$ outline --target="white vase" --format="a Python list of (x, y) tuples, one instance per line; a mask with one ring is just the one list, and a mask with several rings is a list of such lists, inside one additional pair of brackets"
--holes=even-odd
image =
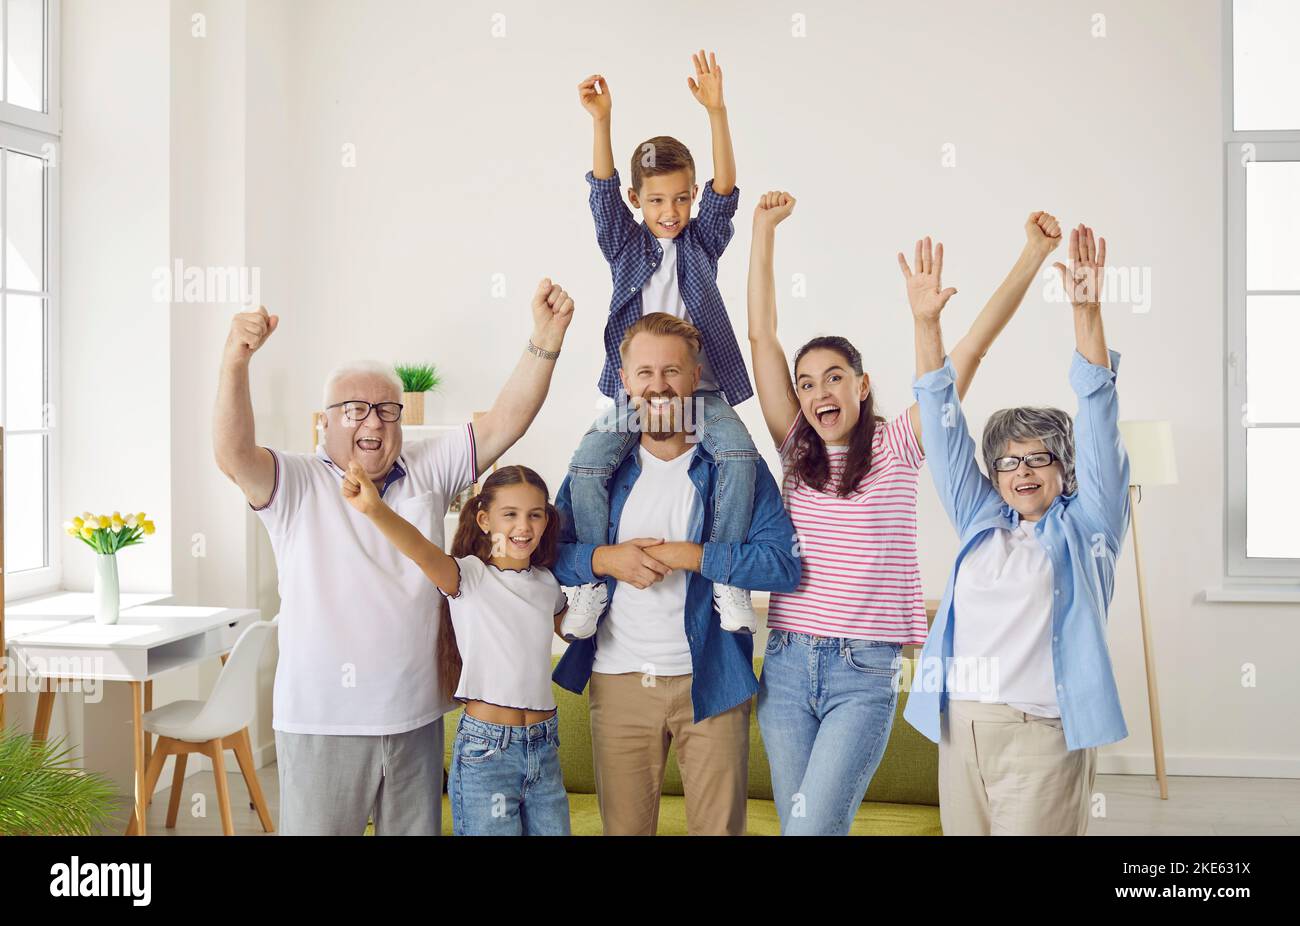
[(119, 618), (120, 602), (119, 582), (116, 555), (112, 554), (97, 554), (94, 584), (95, 620), (102, 624), (116, 624)]

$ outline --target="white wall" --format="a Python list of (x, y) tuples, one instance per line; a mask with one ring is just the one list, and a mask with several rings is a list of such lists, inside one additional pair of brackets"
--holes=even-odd
[[(707, 119), (686, 88), (692, 48), (716, 48), (724, 69), (742, 193), (736, 236), (721, 264), (720, 285), (742, 342), (750, 213), (761, 190), (782, 186), (800, 198), (797, 213), (779, 231), (778, 282), (804, 274), (807, 298), (781, 298), (782, 336), (789, 353), (814, 333), (844, 333), (861, 348), (885, 411), (896, 414), (910, 402), (911, 325), (893, 254), (927, 232), (946, 242), (948, 281), (960, 289), (945, 318), (953, 343), (1018, 254), (1025, 215), (1039, 207), (1094, 226), (1108, 238), (1112, 264), (1150, 269), (1154, 296), (1148, 314), (1113, 305), (1106, 314), (1109, 342), (1125, 355), (1119, 381), (1125, 418), (1171, 418), (1180, 451), (1180, 486), (1148, 491), (1141, 512), (1171, 772), (1300, 775), (1300, 731), (1292, 717), (1300, 686), (1291, 668), (1300, 630), (1294, 605), (1207, 605), (1200, 594), (1223, 574), (1222, 222), (1219, 4), (1213, 0), (1148, 0), (1107, 9), (1105, 38), (1092, 37), (1094, 5), (1072, 0), (1011, 4), (934, 0), (919, 17), (913, 4), (805, 2), (795, 11), (778, 5), (663, 0), (649, 20), (643, 8), (517, 3), (428, 4), (417, 0), (262, 0), (247, 7), (242, 181), (237, 167), (196, 175), (216, 196), (244, 185), (243, 260), (261, 269), (263, 298), (282, 324), (253, 364), (259, 441), (301, 452), (327, 369), (349, 356), (434, 360), (448, 379), (440, 416), (455, 421), (488, 406), (520, 352), (528, 330), (527, 298), (539, 277), (549, 274), (573, 291), (579, 309), (547, 404), (533, 429), (504, 459), (533, 465), (558, 489), (568, 456), (593, 413), (610, 279), (595, 244), (582, 176), (590, 165), (590, 120), (576, 102), (576, 83), (594, 70), (606, 74), (614, 97), (615, 156), (620, 165), (643, 137), (674, 133), (693, 148), (703, 180), (709, 176)], [(1065, 377), (1072, 344), (1071, 317), (1035, 288), (981, 372), (967, 405), (974, 426), (1006, 404), (1074, 404)], [(1149, 737), (1131, 550), (1125, 553), (1111, 619), (1111, 646), (1132, 736), (1104, 752), (1102, 770), (1150, 770)], [(193, 368), (194, 421), (171, 427), (199, 434), (223, 332), (215, 317), (173, 338), (172, 364)], [(922, 568), (928, 595), (939, 596), (956, 543), (926, 476), (921, 509)], [(175, 467), (177, 493), (202, 485), (177, 513), (228, 530), (239, 492)], [(257, 601), (269, 615), (277, 605), (264, 539), (258, 533)], [(193, 100), (233, 114), (232, 87)], [(240, 237), (237, 221), (218, 209), (221, 248)], [(763, 433), (756, 399), (741, 407), (752, 432)], [(171, 145), (193, 153), (228, 136), (188, 144), (173, 131)], [(1240, 686), (1241, 665), (1257, 666), (1258, 688)], [(212, 568), (237, 575), (243, 551)], [(794, 13), (806, 16), (806, 38), (791, 37)], [(65, 382), (65, 395), (87, 395), (84, 381)], [(507, 298), (493, 298), (494, 274), (503, 274)], [(943, 145), (955, 145), (956, 166), (942, 165)], [(355, 145), (355, 167), (343, 166), (344, 145)]]
[[(172, 554), (165, 537), (172, 518), (172, 468), (167, 464), (172, 444), (170, 378), (173, 366), (167, 303), (152, 301), (153, 270), (167, 265), (169, 250), (169, 95), (168, 2), (144, 0), (112, 5), (90, 0), (68, 0), (63, 5), (63, 131), (61, 209), (60, 429), (63, 518), (80, 511), (145, 510), (162, 530), (147, 542), (122, 553), (119, 570), (123, 591), (165, 591), (171, 588)], [(56, 697), (50, 736), (68, 736), (87, 765), (110, 776), (124, 793), (132, 792), (132, 752), (121, 722), (130, 720), (130, 702), (125, 685), (104, 685), (101, 700), (67, 692)], [(90, 589), (94, 559), (79, 542), (61, 535), (64, 586)], [(34, 694), (14, 697), (15, 717), (24, 726), (34, 718)]]
[[(63, 6), (63, 93), (61, 376), (61, 494), (66, 518), (79, 511), (145, 510), (160, 526), (170, 522), (172, 480), (167, 461), (171, 445), (169, 378), (172, 366), (167, 304), (152, 301), (153, 272), (168, 263), (169, 168), (168, 5), (164, 0), (142, 0), (118, 5), (72, 0)], [(123, 591), (167, 591), (171, 584), (171, 551), (157, 537), (122, 554), (120, 573)], [(90, 588), (94, 560), (77, 540), (61, 536), (63, 571), (66, 586)]]
[[(148, 542), (123, 554), (120, 569), (124, 591), (170, 591), (178, 604), (253, 605), (252, 527), (243, 511), (228, 504), (227, 483), (212, 463), (210, 432), (217, 359), (232, 308), (202, 301), (173, 302), (154, 293), (157, 270), (243, 264), (244, 191), (245, 27), (242, 0), (230, 0), (205, 13), (210, 21), (202, 39), (193, 36), (191, 17), (201, 4), (166, 0), (71, 0), (63, 5), (63, 161), (62, 448), (62, 496), (67, 510), (147, 510), (160, 529)], [(89, 766), (108, 773), (125, 794), (132, 790), (130, 742), (122, 733), (131, 713), (125, 685), (107, 685), (97, 705), (73, 694), (57, 697), (52, 735), (68, 733)], [(205, 696), (221, 667), (216, 662), (168, 674), (155, 683), (155, 704)], [(90, 588), (90, 558), (75, 540), (63, 538), (64, 586)], [(271, 738), (269, 686), (274, 660), (268, 657), (261, 715), (250, 728), (256, 753), (264, 759)], [(29, 715), (33, 698), (25, 697), (20, 710)], [(189, 772), (208, 767), (202, 756)]]

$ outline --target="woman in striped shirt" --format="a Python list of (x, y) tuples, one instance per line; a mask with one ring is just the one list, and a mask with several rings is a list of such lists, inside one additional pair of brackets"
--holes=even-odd
[[(915, 404), (892, 420), (878, 416), (859, 352), (844, 337), (817, 337), (795, 353), (792, 378), (777, 333), (773, 260), (775, 227), (793, 211), (795, 200), (786, 192), (768, 192), (755, 210), (748, 292), (749, 331), (757, 389), (765, 421), (782, 457), (783, 495), (796, 531), (804, 578), (795, 593), (772, 595), (768, 616), (769, 631), (758, 699), (758, 719), (771, 766), (773, 790), (784, 835), (847, 834), (887, 743), (895, 713), (901, 646), (925, 642), (926, 624), (916, 545), (917, 474), (924, 460), (919, 411)], [(951, 354), (959, 395), (964, 395), (982, 358), (1019, 305), (1042, 264), (1061, 239), (1055, 217), (1035, 211), (1025, 223), (1027, 242), (1015, 266)], [(944, 249), (927, 238), (917, 242), (913, 268), (898, 254), (912, 307), (942, 307), (957, 290), (940, 286)]]

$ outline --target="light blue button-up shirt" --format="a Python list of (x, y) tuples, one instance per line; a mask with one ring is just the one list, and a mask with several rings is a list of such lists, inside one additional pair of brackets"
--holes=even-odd
[[(1115, 567), (1129, 519), (1129, 461), (1120, 437), (1115, 382), (1120, 354), (1110, 350), (1110, 370), (1091, 363), (1075, 350), (1069, 380), (1080, 401), (1074, 422), (1076, 493), (1058, 496), (1035, 527), (1035, 533), (1054, 569), (1051, 648), (1055, 686), (1067, 747), (1072, 750), (1105, 745), (1128, 736), (1106, 642), (1107, 615), (1114, 588)], [(953, 659), (954, 585), (963, 560), (990, 529), (1015, 530), (1021, 519), (977, 466), (975, 446), (960, 406), (951, 361), (915, 380), (913, 390), (919, 405), (927, 460), (942, 503), (962, 542), (915, 675), (904, 713), (905, 719), (932, 742), (940, 740), (940, 714), (947, 706), (946, 678)]]

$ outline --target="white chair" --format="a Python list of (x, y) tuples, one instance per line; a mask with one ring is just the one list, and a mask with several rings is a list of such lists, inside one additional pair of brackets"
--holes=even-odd
[[(158, 737), (146, 773), (145, 793), (152, 795), (168, 755), (176, 756), (172, 787), (166, 822), (168, 829), (175, 826), (182, 791), (187, 754), (195, 752), (207, 755), (212, 763), (224, 835), (233, 835), (230, 799), (224, 767), (223, 750), (233, 749), (264, 831), (270, 833), (274, 829), (254, 767), (247, 727), (255, 713), (256, 672), (264, 647), (277, 629), (278, 616), (271, 621), (259, 621), (249, 626), (236, 641), (207, 701), (184, 700), (171, 703), (143, 714), (143, 730)], [(133, 813), (126, 835), (135, 832), (136, 824)]]

